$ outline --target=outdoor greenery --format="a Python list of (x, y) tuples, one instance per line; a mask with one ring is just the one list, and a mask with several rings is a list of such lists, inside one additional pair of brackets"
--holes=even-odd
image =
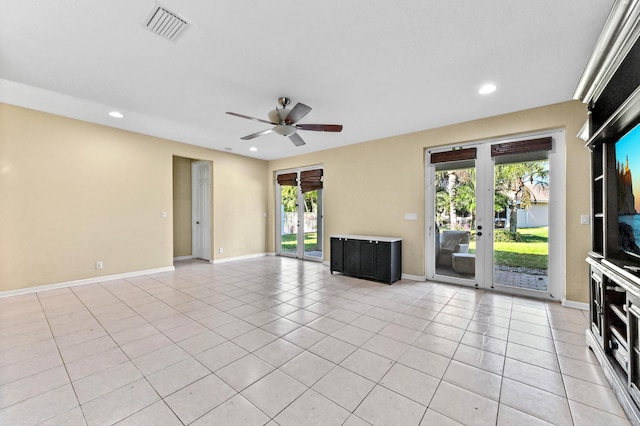
[(522, 234), (519, 232), (512, 232), (508, 230), (504, 230), (496, 229), (494, 235), (494, 242), (522, 242)]
[[(548, 191), (548, 160), (533, 161), (496, 165), (494, 176), (494, 210), (496, 214), (509, 211), (510, 232), (517, 232), (517, 209), (526, 209), (537, 202), (535, 191), (544, 192)], [(436, 223), (440, 229), (448, 229), (469, 230), (475, 228), (476, 212), (476, 190), (475, 186), (476, 178), (475, 168), (445, 170), (436, 172)]]
[[(281, 186), (281, 201), (284, 213), (297, 213), (298, 205), (298, 186)], [(307, 213), (317, 212), (318, 208), (318, 190), (303, 192), (304, 212)], [(297, 247), (297, 234), (294, 232), (290, 234), (283, 234), (281, 237), (281, 249), (283, 253), (296, 253)], [(304, 248), (305, 252), (318, 250), (317, 232), (308, 232), (304, 234)]]
[[(286, 235), (282, 235), (282, 252), (287, 253), (295, 253), (297, 246), (297, 234), (288, 234)], [(312, 251), (317, 249), (317, 232), (310, 232), (304, 234), (304, 240), (305, 252)]]
[(539, 228), (524, 228), (519, 231), (521, 238), (521, 242), (498, 242), (494, 243), (494, 252), (496, 265), (531, 268), (544, 270), (548, 270), (548, 227), (541, 227)]
[[(297, 202), (298, 186), (281, 186), (281, 202), (285, 212), (297, 212)], [(305, 192), (303, 195), (304, 203), (304, 212), (312, 212), (317, 210), (317, 204), (318, 190)]]
[[(520, 241), (494, 241), (494, 250), (495, 264), (500, 266), (513, 267), (520, 267), (544, 270), (548, 270), (548, 227), (540, 227), (536, 228), (522, 228), (518, 233), (520, 236)], [(470, 252), (475, 252), (475, 241), (471, 241), (470, 248)], [(496, 232), (496, 236), (505, 232), (501, 230)]]
[(538, 161), (532, 161), (497, 165), (495, 168), (494, 180), (495, 192), (506, 198), (506, 206), (509, 210), (510, 224), (510, 232), (516, 232), (517, 228), (517, 209), (521, 208), (525, 209), (531, 206), (537, 202), (534, 191), (548, 192), (548, 175), (549, 171), (548, 164), (548, 160), (540, 160)]

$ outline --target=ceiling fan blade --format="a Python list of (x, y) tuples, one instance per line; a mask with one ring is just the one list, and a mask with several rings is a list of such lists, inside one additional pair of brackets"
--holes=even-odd
[(284, 122), (289, 125), (293, 124), (297, 122), (309, 113), (313, 109), (302, 103), (297, 103), (294, 107), (288, 114)]
[(277, 123), (273, 123), (269, 121), (257, 118), (244, 115), (232, 112), (226, 112), (226, 114), (227, 114), (241, 118), (247, 119), (264, 123), (274, 125), (278, 124)]
[(274, 131), (272, 129), (268, 129), (259, 132), (242, 137), (241, 140), (250, 140), (260, 136), (268, 134)]
[(343, 127), (342, 125), (330, 124), (300, 124), (295, 126), (297, 128), (301, 130), (321, 131), (328, 132), (341, 132)]
[(305, 145), (305, 143), (303, 139), (296, 133), (293, 134), (289, 136), (289, 137), (292, 142), (297, 146)]

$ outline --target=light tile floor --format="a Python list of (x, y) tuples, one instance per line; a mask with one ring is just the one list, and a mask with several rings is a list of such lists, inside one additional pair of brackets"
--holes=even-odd
[(586, 313), (556, 304), (437, 283), (402, 281), (388, 285), (331, 274), (323, 264), (274, 257), (212, 265), (196, 261), (177, 263), (177, 271), (0, 299), (0, 425), (271, 425), (515, 425), (620, 425), (629, 424), (592, 353), (585, 346)]

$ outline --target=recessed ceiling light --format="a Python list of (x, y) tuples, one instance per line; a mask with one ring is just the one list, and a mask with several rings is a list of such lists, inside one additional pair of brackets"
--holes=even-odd
[(121, 112), (117, 111), (111, 111), (110, 113), (109, 111), (109, 116), (113, 117), (114, 118), (123, 118), (124, 116)]
[(492, 93), (496, 90), (496, 86), (493, 84), (489, 84), (491, 83), (483, 85), (479, 90), (479, 93), (482, 94), (488, 94)]
[(252, 147), (248, 149), (251, 151), (254, 152), (258, 150), (256, 147)]

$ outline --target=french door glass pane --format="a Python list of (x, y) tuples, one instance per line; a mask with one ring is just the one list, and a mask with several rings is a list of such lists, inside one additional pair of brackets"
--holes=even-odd
[(452, 165), (441, 164), (437, 166), (435, 178), (435, 220), (436, 224), (435, 247), (434, 253), (435, 257), (436, 274), (467, 279), (475, 279), (476, 249), (474, 234), (476, 215), (476, 173), (472, 162), (463, 165), (456, 163)]
[(549, 163), (547, 159), (534, 159), (526, 161), (496, 164), (494, 170), (494, 187), (495, 191), (494, 202), (494, 283), (499, 285), (547, 292), (548, 288), (548, 245), (549, 223)]
[(303, 193), (304, 205), (304, 257), (322, 258), (322, 231), (321, 227), (322, 197), (322, 189), (310, 191)]
[(281, 254), (295, 256), (297, 252), (298, 213), (297, 206), (297, 186), (281, 186), (281, 204)]

